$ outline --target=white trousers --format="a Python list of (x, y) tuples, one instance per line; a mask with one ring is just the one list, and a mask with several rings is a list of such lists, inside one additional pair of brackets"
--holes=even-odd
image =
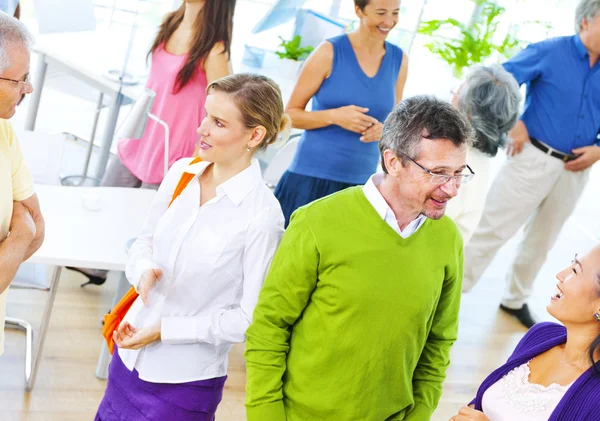
[(508, 159), (490, 188), (479, 225), (465, 249), (465, 270), (463, 284), (463, 292), (467, 292), (475, 285), (490, 263), (499, 249), (525, 224), (524, 237), (519, 246), (516, 258), (507, 277), (507, 286), (501, 303), (509, 308), (519, 309), (531, 295), (533, 284), (538, 272), (555, 242), (564, 224), (575, 208), (589, 176), (590, 169), (579, 172), (565, 171), (563, 161), (544, 153), (528, 142), (520, 154)]

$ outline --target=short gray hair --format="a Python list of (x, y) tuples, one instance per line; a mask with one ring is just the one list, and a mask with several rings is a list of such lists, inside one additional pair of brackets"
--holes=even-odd
[(32, 35), (22, 22), (1, 11), (0, 12), (0, 72), (6, 70), (10, 65), (10, 60), (8, 52), (10, 47), (19, 46), (23, 46), (29, 51), (33, 42)]
[(576, 8), (575, 21), (575, 29), (577, 33), (581, 32), (582, 28), (582, 23), (583, 19), (589, 20), (594, 18), (600, 10), (600, 0), (581, 0), (578, 4)]
[(521, 95), (518, 84), (514, 77), (500, 65), (495, 64), (490, 66), (474, 66), (468, 74), (459, 92), (458, 103), (459, 110), (466, 115), (475, 131), (475, 140), (474, 147), (489, 156), (495, 156), (499, 148), (505, 143), (508, 131), (516, 124), (519, 114), (519, 108), (521, 100)]
[(456, 147), (471, 145), (474, 133), (469, 123), (463, 114), (447, 102), (428, 95), (420, 95), (405, 99), (394, 108), (385, 121), (379, 146), (383, 170), (387, 173), (383, 157), (384, 151), (390, 148), (405, 166), (407, 162), (406, 157), (416, 160), (419, 154), (422, 138), (433, 139), (450, 139)]

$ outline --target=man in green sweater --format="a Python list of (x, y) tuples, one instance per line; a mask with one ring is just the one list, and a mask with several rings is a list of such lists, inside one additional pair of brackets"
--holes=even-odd
[(453, 221), (444, 216), (446, 202), (456, 195), (461, 184), (469, 181), (474, 174), (466, 164), (466, 152), (473, 135), (467, 120), (449, 104), (428, 96), (407, 98), (395, 108), (386, 120), (379, 145), (385, 174), (376, 174), (363, 186), (351, 188), (316, 201), (297, 210), (274, 258), (247, 333), (247, 421), (429, 421), (441, 395), (441, 388), (449, 362), (450, 348), (456, 340), (463, 268), (462, 239)]

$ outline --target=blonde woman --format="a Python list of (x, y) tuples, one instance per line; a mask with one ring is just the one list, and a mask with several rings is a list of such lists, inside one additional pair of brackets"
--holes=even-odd
[[(189, 166), (190, 159), (179, 160), (171, 169), (160, 187), (141, 234), (132, 248), (126, 272), (128, 278), (140, 295), (114, 335), (116, 348), (110, 368), (106, 393), (95, 420), (109, 421), (126, 419), (212, 421), (221, 398), (227, 371), (228, 353), (232, 343), (243, 341), (266, 273), (283, 233), (284, 218), (278, 202), (263, 182), (258, 161), (253, 158), (254, 152), (274, 141), (280, 131), (289, 126), (290, 120), (284, 112), (280, 88), (265, 76), (238, 74), (215, 81), (207, 87), (206, 116), (198, 130), (200, 137), (199, 155), (203, 161)], [(169, 207), (171, 197), (183, 172), (195, 174), (194, 178)]]

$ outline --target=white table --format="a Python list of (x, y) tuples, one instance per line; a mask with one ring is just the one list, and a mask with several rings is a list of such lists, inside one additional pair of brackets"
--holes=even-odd
[[(27, 261), (55, 266), (50, 287), (50, 295), (45, 306), (38, 340), (33, 359), (33, 367), (27, 382), (27, 389), (31, 390), (34, 384), (56, 293), (62, 267), (69, 266), (116, 271), (124, 271), (127, 260), (125, 248), (126, 242), (139, 234), (144, 220), (155, 194), (155, 190), (100, 187), (91, 188), (44, 185), (37, 185), (36, 189), (46, 223), (46, 236), (43, 246)], [(97, 198), (96, 203), (100, 206), (99, 210), (89, 210), (84, 206), (84, 202), (89, 204), (92, 197)], [(103, 354), (101, 360), (107, 357)]]
[(100, 30), (74, 33), (43, 35), (38, 38), (33, 50), (39, 54), (39, 62), (33, 80), (34, 90), (32, 94), (25, 122), (25, 130), (34, 130), (48, 64), (58, 67), (106, 95), (112, 99), (105, 129), (103, 134), (100, 160), (96, 170), (95, 177), (101, 179), (107, 164), (119, 114), (120, 108), (126, 98), (134, 100), (138, 97), (143, 88), (143, 83), (133, 86), (122, 85), (105, 77), (104, 73), (111, 67), (119, 67), (119, 58), (122, 64), (128, 37), (128, 33), (113, 31)]

